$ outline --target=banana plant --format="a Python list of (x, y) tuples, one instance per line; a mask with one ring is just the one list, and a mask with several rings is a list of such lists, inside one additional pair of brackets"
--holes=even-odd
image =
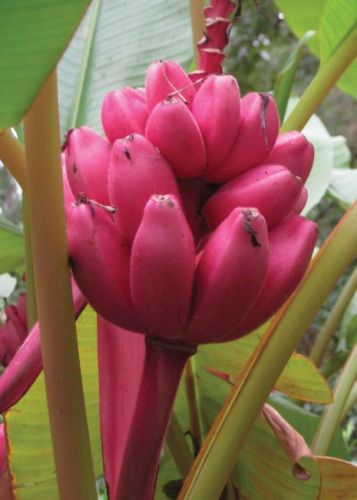
[[(162, 10), (106, 1), (48, 4), (4, 1), (0, 11), (0, 38), (10, 34), (14, 43), (5, 46), (0, 85), (0, 157), (25, 193), (26, 317), (22, 300), (6, 309), (6, 323), (0, 331), (2, 364), (6, 367), (0, 378), (0, 410), (5, 415), (0, 430), (0, 486), (3, 498), (97, 498), (95, 479), (104, 475), (108, 499), (197, 498), (243, 497), (332, 498), (357, 494), (357, 469), (349, 460), (339, 425), (356, 377), (355, 348), (344, 366), (334, 394), (311, 360), (295, 353), (298, 343), (336, 282), (357, 256), (357, 206), (353, 203), (311, 261), (317, 239), (317, 224), (303, 215), (309, 194), (304, 184), (318, 169), (313, 145), (301, 131), (340, 76), (352, 73), (357, 52), (357, 13), (346, 0), (321, 1), (319, 35), (305, 38), (308, 44), (321, 43), (321, 65), (314, 78), (284, 122), (280, 123), (278, 109), (286, 108), (286, 90), (278, 104), (269, 93), (251, 92), (242, 97), (235, 77), (224, 74), (222, 66), (232, 26), (243, 15), (241, 2), (214, 0), (208, 5), (192, 0), (189, 5), (161, 2)], [(163, 36), (160, 50), (147, 29), (145, 44), (138, 35), (149, 18)], [(330, 405), (321, 419), (301, 407), (301, 401)], [(10, 129), (23, 119), (24, 148)], [(279, 85), (291, 90), (292, 71), (279, 74)], [(164, 21), (174, 25), (183, 44), (175, 45)], [(184, 66), (192, 59), (189, 37), (192, 28), (196, 65), (187, 71)], [(348, 14), (333, 24), (334, 13), (348, 3)], [(143, 46), (154, 61), (143, 61)], [(44, 439), (37, 443), (36, 425)], [(131, 63), (125, 59), (126, 49), (132, 54)], [(19, 23), (25, 29), (12, 31)]]

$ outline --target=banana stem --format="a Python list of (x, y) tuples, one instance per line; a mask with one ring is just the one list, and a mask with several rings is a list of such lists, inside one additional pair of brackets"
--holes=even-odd
[(330, 341), (339, 324), (341, 319), (357, 288), (357, 267), (356, 267), (343, 289), (338, 299), (334, 305), (325, 323), (322, 328), (316, 341), (311, 351), (310, 358), (318, 367), (320, 365), (328, 347)]
[(330, 90), (335, 84), (357, 55), (357, 30), (355, 27), (347, 36), (331, 56), (325, 64), (321, 65), (318, 71), (300, 99), (297, 105), (284, 123), (281, 128), (281, 132), (293, 130), (302, 130), (309, 119), (319, 106)]
[(117, 493), (112, 497), (118, 500), (138, 499), (145, 500), (153, 500), (158, 466), (161, 450), (169, 422), (175, 397), (184, 367), (189, 356), (193, 354), (193, 350), (179, 349), (155, 341), (146, 337), (146, 348), (145, 359), (141, 382), (136, 402), (121, 468)]
[(357, 381), (355, 381), (349, 395), (348, 396), (347, 400), (342, 412), (341, 416), (340, 421), (343, 421), (347, 414), (351, 409), (357, 402)]
[(345, 365), (337, 382), (334, 393), (334, 400), (333, 404), (327, 406), (321, 420), (313, 441), (311, 448), (314, 453), (318, 455), (324, 455), (328, 452), (332, 439), (341, 419), (348, 397), (357, 378), (357, 343), (353, 349)]
[(27, 186), (35, 278), (39, 320), (41, 331), (41, 344), (49, 417), (60, 498), (83, 500), (96, 499), (96, 489), (85, 410), (71, 293), (68, 263), (60, 156), (60, 141), (56, 75), (54, 71), (45, 83), (34, 101), (24, 121), (27, 173)]
[(24, 150), (18, 140), (14, 137), (9, 129), (4, 130), (0, 131), (0, 159), (9, 170), (10, 172), (22, 188), (23, 189), (25, 188), (26, 180), (25, 155)]

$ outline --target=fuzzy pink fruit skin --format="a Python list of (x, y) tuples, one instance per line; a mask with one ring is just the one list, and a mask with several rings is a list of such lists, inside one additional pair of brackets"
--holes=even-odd
[(264, 218), (254, 209), (241, 209), (237, 208), (227, 217), (211, 236), (206, 245), (196, 271), (193, 310), (185, 340), (191, 343), (215, 342), (228, 333), (243, 319), (252, 305), (261, 289), (268, 265), (269, 250), (268, 233)]
[(145, 92), (141, 90), (126, 87), (110, 92), (105, 95), (102, 106), (102, 124), (106, 135), (112, 144), (116, 139), (122, 138), (130, 134), (135, 133), (143, 134), (145, 129), (146, 122), (148, 115)]
[(130, 250), (123, 238), (118, 231), (112, 219), (112, 215), (104, 208), (96, 205), (89, 201), (85, 201), (72, 207), (67, 219), (69, 257), (71, 261), (74, 276), (79, 287), (89, 302), (97, 312), (109, 321), (121, 327), (135, 331), (141, 331), (131, 307), (129, 284), (129, 266)]
[(268, 269), (262, 289), (253, 307), (246, 318), (233, 335), (222, 338), (224, 342), (237, 338), (253, 330), (266, 321), (278, 310), (293, 292), (301, 280), (308, 266), (317, 238), (317, 227), (315, 223), (298, 215), (293, 215), (271, 230), (269, 234), (270, 250)]
[(150, 113), (157, 104), (171, 96), (181, 100), (190, 106), (196, 93), (195, 89), (188, 75), (179, 64), (171, 60), (165, 61), (157, 61), (152, 63), (147, 70), (145, 86), (147, 98), (147, 106)]
[(87, 127), (82, 127), (68, 132), (65, 145), (65, 159), (68, 181), (74, 195), (84, 194), (89, 198), (94, 199), (98, 202), (104, 204), (108, 204), (109, 202), (106, 182), (104, 181), (107, 177), (111, 146), (108, 141), (92, 130)]
[(248, 206), (257, 208), (266, 220), (268, 227), (272, 227), (289, 215), (298, 200), (302, 187), (301, 179), (292, 174), (289, 170), (282, 166), (278, 165), (263, 165), (250, 170), (240, 175), (222, 187), (207, 201), (202, 210), (202, 212), (209, 226), (214, 229), (229, 215), (234, 208)]
[(175, 339), (181, 337), (187, 322), (191, 302), (194, 272), (194, 258), (195, 252), (192, 234), (178, 202), (172, 194), (163, 196), (153, 196), (146, 205), (142, 220), (134, 240), (132, 248), (130, 266), (130, 277), (131, 293), (134, 309), (140, 321), (145, 327), (145, 333), (155, 337)]
[(193, 179), (200, 176), (206, 168), (207, 158), (205, 146), (200, 129), (194, 117), (185, 104), (181, 101), (177, 99), (172, 99), (174, 100), (161, 102), (157, 104), (149, 116), (146, 127), (146, 136), (148, 140), (158, 147), (162, 155), (169, 161), (176, 176), (183, 179)]
[(238, 84), (234, 77), (227, 75), (210, 75), (204, 82), (197, 93), (193, 102), (192, 112), (199, 126), (206, 146), (208, 167), (207, 174), (213, 169), (218, 166), (227, 154), (232, 146), (238, 131), (240, 119), (240, 94)]
[(303, 209), (304, 209), (308, 199), (308, 192), (306, 188), (304, 186), (292, 210), (291, 215), (301, 213)]
[(287, 168), (294, 174), (300, 177), (303, 181), (305, 183), (310, 173), (314, 159), (314, 150), (313, 146), (302, 133), (295, 131), (291, 131), (279, 135), (273, 149), (265, 160), (264, 163), (275, 163), (283, 165)]
[(230, 151), (223, 161), (214, 171), (210, 171), (205, 177), (209, 182), (227, 182), (241, 173), (263, 162), (270, 152), (273, 147), (278, 135), (279, 127), (279, 117), (276, 105), (272, 97), (267, 94), (249, 93), (241, 101), (241, 118), (238, 133), (235, 141)]
[(176, 181), (169, 164), (156, 148), (144, 137), (138, 134), (134, 134), (114, 143), (111, 156), (108, 175), (108, 186), (110, 201), (117, 209), (115, 220), (120, 233), (131, 242), (133, 240), (140, 223), (146, 203), (153, 194), (173, 193), (179, 200), (180, 197)]

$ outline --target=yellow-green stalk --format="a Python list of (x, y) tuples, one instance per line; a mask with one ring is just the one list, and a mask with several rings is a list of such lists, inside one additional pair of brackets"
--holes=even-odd
[(334, 392), (334, 402), (326, 407), (323, 415), (321, 418), (318, 429), (315, 435), (311, 448), (316, 455), (325, 455), (328, 451), (332, 441), (332, 439), (339, 424), (347, 401), (350, 393), (357, 378), (357, 343), (353, 349), (338, 379)]
[(54, 72), (45, 83), (33, 103), (24, 121), (27, 175), (27, 196), (29, 210), (38, 313), (41, 332), (41, 344), (50, 424), (60, 497), (64, 499), (89, 500), (96, 498), (95, 482), (84, 403), (74, 318), (73, 314), (67, 252), (60, 157), (60, 141), (56, 75)]
[(343, 314), (357, 289), (357, 266), (356, 268), (348, 280), (332, 309), (317, 338), (310, 354), (310, 359), (318, 366), (320, 365), (331, 339), (339, 324)]
[(26, 182), (25, 155), (23, 148), (17, 139), (14, 137), (9, 129), (5, 129), (0, 131), (0, 160), (4, 163), (18, 183), (24, 190)]

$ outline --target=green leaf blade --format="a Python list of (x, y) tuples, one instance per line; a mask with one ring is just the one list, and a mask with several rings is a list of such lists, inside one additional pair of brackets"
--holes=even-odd
[(2, 0), (0, 8), (0, 44), (2, 48), (0, 63), (0, 129), (12, 126), (18, 123), (26, 112), (38, 91), (57, 63), (74, 32), (78, 23), (86, 10), (89, 0), (79, 0), (75, 2), (68, 0), (45, 2), (41, 0), (34, 0), (30, 2), (23, 0)]

